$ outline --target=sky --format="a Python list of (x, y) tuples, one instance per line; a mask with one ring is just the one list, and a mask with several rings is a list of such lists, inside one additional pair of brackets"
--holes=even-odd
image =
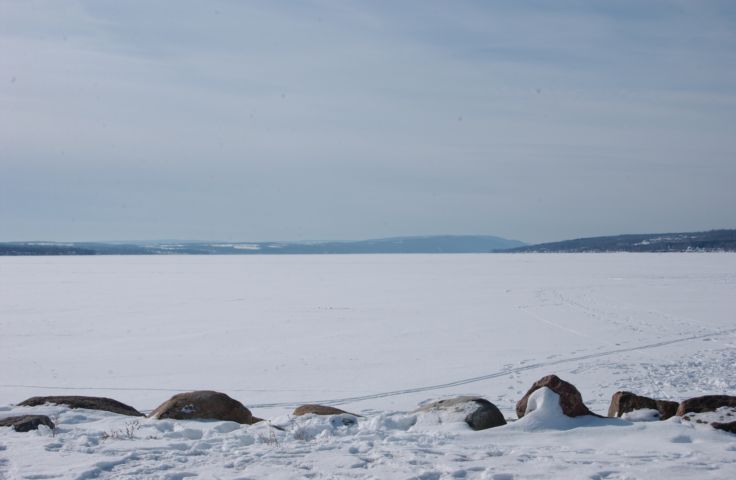
[(0, 241), (38, 240), (61, 241), (180, 239), (244, 241), (358, 239), (404, 235), (487, 234), (533, 242), (609, 234), (689, 231), (736, 227), (736, 3), (731, 1), (362, 1), (44, 1), (0, 0)]

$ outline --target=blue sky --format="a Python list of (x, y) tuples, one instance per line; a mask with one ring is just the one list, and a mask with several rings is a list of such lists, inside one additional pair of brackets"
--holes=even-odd
[(73, 1), (59, 2), (0, 2), (0, 240), (60, 240), (191, 239), (258, 240), (345, 239), (417, 234), (494, 234), (532, 242), (592, 235), (736, 227), (736, 8), (733, 2), (685, 1), (655, 2), (399, 2)]

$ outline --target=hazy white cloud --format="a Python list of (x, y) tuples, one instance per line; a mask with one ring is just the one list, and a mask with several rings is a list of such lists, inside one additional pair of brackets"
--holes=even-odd
[(728, 2), (493, 2), (199, 2), (95, 2), (7, 2), (0, 4), (0, 211), (0, 239), (212, 238), (241, 240), (372, 237), (403, 234), (490, 233), (532, 241), (627, 231), (679, 230), (734, 226), (736, 143), (732, 130), (736, 117), (735, 12)]

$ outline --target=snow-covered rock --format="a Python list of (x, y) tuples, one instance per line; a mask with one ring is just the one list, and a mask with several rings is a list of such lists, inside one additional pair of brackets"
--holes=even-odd
[(682, 416), (691, 413), (713, 412), (723, 407), (736, 407), (736, 396), (724, 395), (706, 395), (703, 396), (692, 398), (682, 401), (679, 406), (676, 413), (678, 416)]
[(531, 393), (528, 399), (526, 409), (522, 418), (510, 424), (506, 428), (531, 432), (554, 430), (568, 430), (583, 427), (621, 426), (630, 425), (630, 423), (620, 419), (615, 419), (591, 415), (583, 415), (572, 417), (565, 414), (562, 408), (560, 400), (561, 396), (549, 388), (543, 387)]
[(624, 414), (638, 410), (646, 409), (655, 410), (658, 418), (664, 420), (671, 417), (676, 413), (678, 406), (678, 402), (663, 400), (657, 400), (625, 391), (617, 391), (612, 397), (608, 412), (608, 417), (622, 417)]
[(346, 414), (354, 416), (358, 416), (350, 413), (335, 407), (315, 404), (306, 404), (298, 407), (293, 411), (293, 416), (300, 416), (308, 414), (323, 415), (339, 415)]
[(516, 411), (518, 418), (522, 418), (528, 409), (528, 402), (532, 394), (537, 390), (543, 388), (547, 388), (558, 394), (560, 407), (565, 416), (573, 417), (592, 414), (583, 401), (582, 396), (576, 387), (570, 383), (565, 381), (554, 375), (548, 375), (536, 381), (523, 397), (516, 403)]
[(421, 422), (432, 421), (427, 419), (435, 418), (440, 423), (465, 422), (472, 430), (483, 430), (504, 425), (506, 421), (503, 415), (495, 405), (486, 399), (473, 396), (460, 396), (451, 398), (428, 402), (422, 405), (415, 411), (422, 416)]
[(73, 409), (86, 409), (107, 411), (123, 415), (134, 416), (145, 416), (135, 408), (113, 399), (104, 397), (82, 396), (37, 396), (25, 400), (18, 405), (23, 406), (38, 406), (46, 404), (50, 404), (65, 405)]

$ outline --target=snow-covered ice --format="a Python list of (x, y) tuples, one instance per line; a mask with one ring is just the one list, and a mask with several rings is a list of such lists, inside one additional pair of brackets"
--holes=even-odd
[[(463, 394), (484, 396), (498, 406), (509, 420), (515, 419), (514, 405), (536, 379), (553, 372), (577, 386), (591, 410), (605, 414), (612, 394), (621, 388), (656, 398), (676, 400), (710, 393), (736, 394), (736, 254), (685, 254), (208, 256), (0, 258), (0, 417), (34, 412), (50, 414), (58, 429), (19, 433), (0, 428), (0, 478), (423, 478), (736, 478), (736, 436), (678, 418), (654, 422), (642, 411), (622, 419), (563, 418), (553, 409), (555, 394), (541, 389), (533, 395), (537, 411), (506, 426), (480, 432), (470, 431), (461, 420), (413, 413), (419, 402)], [(148, 412), (176, 392), (198, 389), (220, 390), (236, 398), (269, 422), (246, 427), (232, 423), (141, 419), (59, 406), (21, 407), (14, 405), (29, 396), (71, 394), (109, 396)], [(328, 403), (365, 417), (290, 417), (293, 406), (303, 403)]]

